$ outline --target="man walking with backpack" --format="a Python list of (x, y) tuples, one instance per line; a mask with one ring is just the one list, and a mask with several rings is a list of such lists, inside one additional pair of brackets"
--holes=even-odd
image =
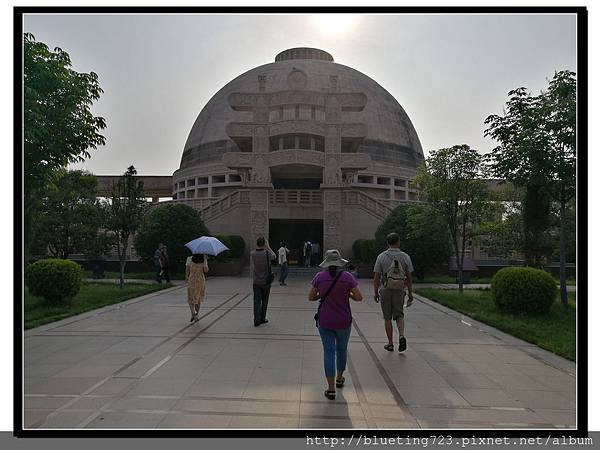
[(412, 280), (413, 265), (410, 256), (400, 250), (400, 236), (396, 233), (390, 233), (387, 237), (388, 249), (377, 256), (374, 268), (374, 301), (381, 304), (388, 344), (383, 347), (389, 351), (394, 351), (392, 320), (396, 321), (399, 337), (399, 352), (403, 352), (406, 348), (406, 339), (404, 335), (404, 292), (405, 284), (408, 288), (408, 297), (407, 308), (413, 303)]

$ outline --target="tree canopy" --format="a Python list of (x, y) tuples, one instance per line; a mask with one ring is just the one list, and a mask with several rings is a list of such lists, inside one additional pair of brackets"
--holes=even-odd
[(186, 258), (190, 253), (184, 244), (203, 235), (209, 235), (209, 231), (202, 221), (199, 212), (185, 204), (167, 204), (153, 207), (148, 211), (140, 228), (136, 234), (135, 243), (137, 254), (147, 261), (152, 261), (154, 253), (160, 243), (166, 244), (168, 250), (170, 263), (182, 267)]
[(56, 181), (69, 164), (82, 161), (89, 156), (89, 149), (96, 148), (105, 143), (105, 138), (99, 132), (106, 127), (105, 119), (92, 114), (91, 107), (94, 101), (98, 100), (103, 92), (99, 85), (98, 77), (94, 72), (81, 73), (72, 69), (71, 60), (67, 52), (59, 48), (50, 50), (46, 44), (36, 41), (32, 34), (26, 32), (23, 37), (24, 87), (24, 183), (25, 259), (29, 258), (29, 249), (33, 239), (33, 225), (35, 212), (40, 203), (36, 200), (42, 191)]
[(467, 242), (479, 234), (479, 223), (490, 214), (490, 204), (491, 195), (482, 177), (485, 171), (484, 159), (478, 152), (464, 144), (432, 151), (430, 155), (418, 169), (413, 182), (419, 189), (421, 197), (429, 203), (446, 221), (457, 260), (459, 284), (459, 289), (462, 293), (462, 272), (465, 250)]

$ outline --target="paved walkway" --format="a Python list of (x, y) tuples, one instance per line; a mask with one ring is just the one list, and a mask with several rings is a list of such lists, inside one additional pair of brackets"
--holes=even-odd
[[(183, 285), (30, 330), (25, 333), (24, 354), (24, 425), (29, 428), (461, 428), (572, 427), (575, 423), (575, 364), (492, 329), (420, 297), (407, 311), (408, 350), (403, 354), (387, 352), (379, 307), (369, 298), (364, 303), (353, 303), (354, 325), (350, 344), (346, 386), (338, 392), (337, 401), (325, 400), (321, 345), (313, 320), (315, 305), (306, 302), (307, 280), (291, 280), (288, 287), (273, 286), (268, 316), (270, 323), (254, 328), (250, 280), (242, 278), (209, 278), (207, 301), (202, 306), (200, 322), (191, 325)], [(365, 294), (372, 291), (363, 280)]]

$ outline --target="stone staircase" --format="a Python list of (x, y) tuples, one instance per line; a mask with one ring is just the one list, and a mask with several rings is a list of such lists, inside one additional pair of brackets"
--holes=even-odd
[(343, 192), (343, 206), (358, 206), (374, 216), (381, 221), (383, 221), (390, 214), (393, 209), (384, 203), (374, 198), (363, 192), (356, 190), (348, 190)]

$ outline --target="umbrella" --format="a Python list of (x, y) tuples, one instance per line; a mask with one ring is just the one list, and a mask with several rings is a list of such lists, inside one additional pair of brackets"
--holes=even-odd
[(198, 254), (217, 255), (220, 253), (230, 249), (217, 239), (217, 238), (209, 236), (203, 236), (189, 242), (184, 245), (191, 250), (193, 254)]

